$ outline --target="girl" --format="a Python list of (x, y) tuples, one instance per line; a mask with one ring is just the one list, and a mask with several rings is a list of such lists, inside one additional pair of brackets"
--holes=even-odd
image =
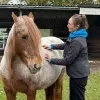
[(50, 49), (52, 50), (54, 49), (59, 50), (57, 49), (62, 50), (64, 50), (63, 56), (62, 60), (61, 58), (51, 58), (47, 53), (45, 56), (46, 60), (52, 64), (61, 65), (66, 65), (66, 71), (69, 77), (71, 77), (68, 79), (70, 79), (69, 83), (70, 89), (70, 100), (85, 100), (85, 88), (87, 84), (88, 76), (90, 72), (90, 70), (88, 62), (88, 54), (86, 38), (87, 38), (88, 34), (86, 31), (88, 28), (88, 23), (85, 15), (76, 14), (74, 15), (69, 19), (68, 24), (67, 26), (70, 33), (68, 38), (65, 43), (61, 44), (54, 44), (56, 45), (51, 44), (50, 46), (46, 45), (44, 45), (42, 46), (46, 49)]

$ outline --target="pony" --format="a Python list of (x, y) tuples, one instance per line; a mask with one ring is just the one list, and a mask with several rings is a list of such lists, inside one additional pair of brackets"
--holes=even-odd
[(27, 100), (35, 100), (36, 96), (36, 91), (40, 89), (44, 89), (45, 91), (45, 99), (48, 100), (61, 100), (62, 98), (62, 89), (63, 77), (65, 69), (65, 67), (63, 66), (54, 65), (49, 63), (45, 59), (45, 53), (47, 53), (55, 57), (62, 57), (63, 51), (56, 50), (50, 51), (51, 50), (46, 50), (41, 46), (44, 44), (55, 44), (62, 43), (64, 42), (60, 39), (56, 37), (41, 37), (41, 34), (38, 27), (37, 26), (34, 21), (34, 16), (30, 11), (29, 15), (18, 16), (17, 17), (13, 11), (12, 13), (12, 17), (14, 22), (8, 36), (6, 45), (4, 50), (4, 54), (1, 61), (0, 70), (0, 74), (3, 82), (5, 94), (6, 94), (7, 100), (16, 100), (17, 91), (18, 92), (25, 93), (27, 97)]

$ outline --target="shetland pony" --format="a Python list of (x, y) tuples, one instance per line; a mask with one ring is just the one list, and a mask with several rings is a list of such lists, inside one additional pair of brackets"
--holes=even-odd
[(42, 48), (42, 44), (54, 44), (63, 43), (63, 41), (55, 37), (51, 37), (43, 38), (41, 40), (41, 34), (39, 30), (34, 21), (34, 17), (32, 13), (31, 13), (27, 16), (21, 16), (17, 17), (14, 13), (12, 13), (12, 17), (14, 21), (14, 23), (9, 33), (9, 34), (5, 48), (3, 57), (2, 58), (0, 68), (0, 72), (3, 82), (4, 86), (4, 90), (6, 94), (7, 100), (16, 100), (16, 96), (17, 92), (21, 92), (26, 94), (27, 98), (27, 100), (35, 100), (36, 95), (36, 91), (39, 89), (44, 89), (45, 91), (46, 96), (46, 100), (61, 100), (62, 98), (62, 87), (63, 75), (65, 67), (51, 64), (46, 61), (44, 56), (46, 52), (47, 53), (55, 57), (62, 57), (62, 51), (58, 51), (54, 50), (52, 51), (46, 50)]

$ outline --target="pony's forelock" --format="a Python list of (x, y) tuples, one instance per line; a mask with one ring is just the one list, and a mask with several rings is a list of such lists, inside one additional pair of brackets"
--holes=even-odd
[(23, 18), (25, 22), (25, 24), (28, 30), (29, 34), (32, 38), (34, 47), (35, 49), (33, 50), (38, 51), (39, 50), (39, 46), (41, 38), (41, 36), (40, 32), (38, 28), (34, 22), (34, 19), (32, 22), (32, 19), (26, 16), (23, 16)]

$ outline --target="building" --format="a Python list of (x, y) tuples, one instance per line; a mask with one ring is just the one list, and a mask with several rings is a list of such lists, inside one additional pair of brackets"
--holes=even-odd
[[(46, 6), (36, 6), (20, 5), (0, 5), (0, 28), (6, 29), (7, 30), (6, 32), (7, 34), (9, 30), (13, 24), (13, 21), (11, 15), (12, 12), (16, 12), (14, 13), (19, 16), (20, 15), (28, 15), (29, 12), (32, 12), (34, 14), (35, 20), (36, 23), (40, 30), (41, 29), (50, 29), (51, 35), (58, 37), (64, 40), (66, 39), (69, 33), (67, 28), (67, 24), (69, 17), (76, 13), (80, 13), (80, 9), (81, 7), (86, 8), (90, 8), (90, 6), (91, 5), (87, 5), (83, 6), (83, 5), (76, 7), (62, 7)], [(87, 39), (88, 43), (89, 55), (94, 55), (99, 56), (100, 52), (100, 22), (100, 18), (99, 14), (94, 15), (90, 14), (87, 14), (87, 18), (89, 23), (89, 28), (88, 33), (89, 31), (89, 37)], [(99, 9), (99, 5), (92, 5), (91, 7), (94, 8)], [(3, 49), (0, 49), (0, 52), (2, 55), (4, 47)]]

